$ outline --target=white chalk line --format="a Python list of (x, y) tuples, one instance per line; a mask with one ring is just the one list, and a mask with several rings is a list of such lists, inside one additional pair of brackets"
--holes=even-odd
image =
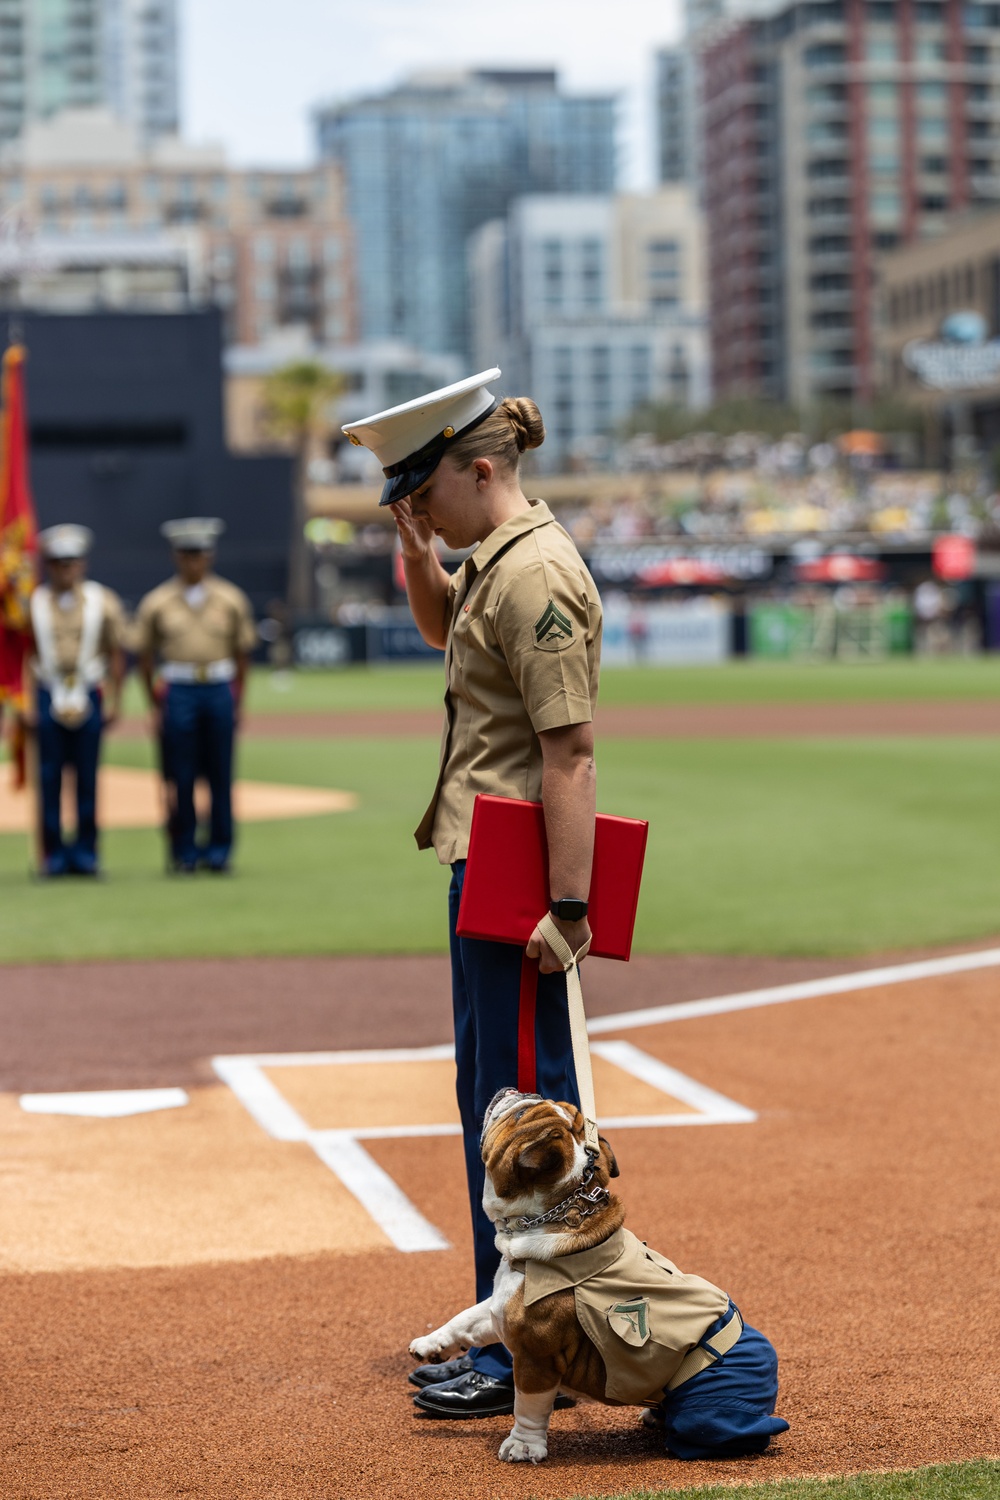
[[(399, 1250), (406, 1252), (448, 1248), (448, 1243), (364, 1148), (361, 1141), (460, 1136), (461, 1126), (452, 1122), (313, 1131), (262, 1070), (269, 1068), (444, 1061), (455, 1057), (452, 1044), (428, 1047), (221, 1057), (213, 1058), (213, 1068), (266, 1133), (279, 1140), (308, 1142)], [(817, 998), (828, 998), (886, 986), (1000, 967), (1000, 948), (882, 967), (836, 976), (594, 1018), (587, 1024), (591, 1036)], [(603, 1129), (676, 1127), (754, 1122), (757, 1114), (622, 1040), (594, 1043), (593, 1051), (622, 1070), (688, 1105), (692, 1112), (604, 1118)]]
[(596, 1035), (786, 1003), (803, 999), (830, 997), (859, 991), (1000, 966), (1000, 948), (901, 964), (712, 998), (666, 1005), (592, 1019), (588, 1024), (588, 1033)]
[[(406, 1253), (448, 1248), (448, 1241), (416, 1208), (400, 1188), (363, 1147), (362, 1141), (462, 1136), (461, 1124), (453, 1122), (358, 1127), (351, 1129), (312, 1129), (263, 1070), (269, 1068), (445, 1061), (455, 1056), (451, 1045), (420, 1048), (367, 1050), (335, 1053), (262, 1054), (251, 1056), (221, 1056), (213, 1059), (214, 1070), (266, 1133), (276, 1140), (306, 1142), (362, 1206), (396, 1248)], [(602, 1122), (606, 1129), (672, 1127), (754, 1121), (757, 1115), (622, 1040), (596, 1043), (593, 1051), (624, 1071), (689, 1106), (692, 1111), (609, 1118)]]

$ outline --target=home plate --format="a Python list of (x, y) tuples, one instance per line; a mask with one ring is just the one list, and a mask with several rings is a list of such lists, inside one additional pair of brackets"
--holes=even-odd
[(162, 1089), (94, 1091), (71, 1093), (26, 1094), (21, 1096), (19, 1102), (22, 1109), (28, 1113), (54, 1115), (66, 1115), (96, 1118), (118, 1118), (182, 1107), (188, 1103), (188, 1094), (182, 1088), (160, 1088)]
[[(355, 794), (337, 790), (241, 780), (234, 785), (234, 810), (238, 819), (245, 822), (291, 819), (349, 811), (358, 805)], [(164, 821), (162, 786), (158, 774), (149, 770), (105, 765), (99, 775), (99, 821), (104, 828), (136, 828), (159, 827)], [(33, 799), (24, 791), (16, 791), (10, 786), (9, 774), (0, 775), (0, 833), (27, 832)], [(70, 827), (76, 822), (71, 800), (65, 797), (64, 820)]]

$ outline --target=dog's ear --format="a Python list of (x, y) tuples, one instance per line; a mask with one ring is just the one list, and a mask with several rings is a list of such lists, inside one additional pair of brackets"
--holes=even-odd
[(518, 1158), (519, 1169), (532, 1173), (541, 1174), (563, 1166), (563, 1153), (558, 1143), (563, 1132), (558, 1126), (554, 1126), (520, 1152)]
[(598, 1136), (600, 1146), (601, 1146), (606, 1157), (609, 1175), (610, 1178), (617, 1178), (620, 1174), (615, 1155), (609, 1143), (603, 1136)]

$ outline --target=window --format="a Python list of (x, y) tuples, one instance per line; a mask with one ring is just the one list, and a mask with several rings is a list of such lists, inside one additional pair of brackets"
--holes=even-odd
[(303, 238), (295, 238), (289, 242), (287, 252), (287, 265), (294, 270), (304, 270), (312, 267), (312, 252), (310, 242)]
[(949, 124), (946, 117), (928, 117), (924, 116), (917, 120), (917, 137), (920, 142), (930, 142), (947, 141), (949, 134)]
[(809, 178), (814, 179), (845, 176), (847, 172), (847, 162), (838, 158), (822, 158), (817, 160), (813, 160), (808, 163), (807, 174)]
[(842, 65), (846, 60), (846, 49), (841, 43), (818, 43), (805, 47), (803, 54), (803, 60), (806, 68), (813, 68)]
[(940, 156), (921, 156), (919, 162), (920, 171), (926, 174), (933, 175), (945, 174), (948, 169), (948, 162), (946, 157)]
[(812, 144), (820, 145), (824, 144), (839, 145), (845, 140), (847, 133), (846, 124), (838, 121), (822, 121), (811, 124), (807, 127), (807, 141)]
[(947, 100), (948, 86), (946, 82), (938, 80), (925, 80), (917, 83), (916, 88), (917, 97), (922, 103), (939, 104), (944, 105)]
[(870, 142), (897, 142), (899, 137), (899, 119), (893, 115), (869, 118), (867, 131)]
[(948, 57), (947, 46), (943, 41), (921, 38), (916, 41), (915, 52), (915, 60), (919, 63), (925, 63), (946, 62)]
[(328, 264), (338, 264), (342, 258), (343, 252), (342, 242), (339, 237), (329, 236), (324, 239), (323, 246), (323, 259)]
[(676, 283), (679, 276), (679, 262), (680, 246), (676, 240), (658, 240), (649, 242), (647, 249), (648, 274), (651, 281)]
[(809, 251), (814, 254), (845, 254), (851, 252), (851, 240), (845, 235), (821, 235), (812, 237), (809, 242)]
[(870, 207), (872, 219), (876, 221), (897, 221), (901, 213), (902, 203), (900, 192), (878, 188), (871, 194)]
[(259, 264), (268, 264), (273, 262), (275, 258), (275, 249), (274, 242), (268, 237), (261, 236), (255, 239), (253, 246), (253, 252), (254, 260)]
[(272, 277), (260, 276), (255, 279), (255, 295), (258, 301), (266, 302), (272, 300), (275, 295), (275, 285)]
[(897, 176), (900, 170), (900, 157), (898, 152), (886, 149), (884, 147), (872, 152), (869, 163), (871, 171), (877, 175), (888, 175)]
[(867, 95), (869, 107), (878, 112), (884, 112), (888, 109), (895, 112), (898, 95), (898, 87), (896, 83), (885, 81), (878, 81), (867, 84)]
[(846, 99), (846, 86), (841, 83), (810, 83), (806, 90), (806, 99), (809, 104), (815, 106), (826, 106), (842, 104)]
[(898, 46), (896, 38), (869, 38), (866, 43), (865, 50), (865, 57), (868, 62), (877, 64), (894, 63), (898, 60)]

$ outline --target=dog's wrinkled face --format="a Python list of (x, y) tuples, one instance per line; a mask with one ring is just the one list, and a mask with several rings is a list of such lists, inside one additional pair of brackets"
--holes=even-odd
[[(534, 1208), (555, 1202), (581, 1180), (587, 1165), (584, 1118), (572, 1103), (553, 1101), (511, 1089), (499, 1092), (486, 1111), (481, 1141), (482, 1155), (488, 1178), (484, 1203), (488, 1214), (491, 1206), (510, 1211), (513, 1204)], [(619, 1172), (609, 1143), (600, 1138), (601, 1154), (594, 1179), (604, 1185)]]

